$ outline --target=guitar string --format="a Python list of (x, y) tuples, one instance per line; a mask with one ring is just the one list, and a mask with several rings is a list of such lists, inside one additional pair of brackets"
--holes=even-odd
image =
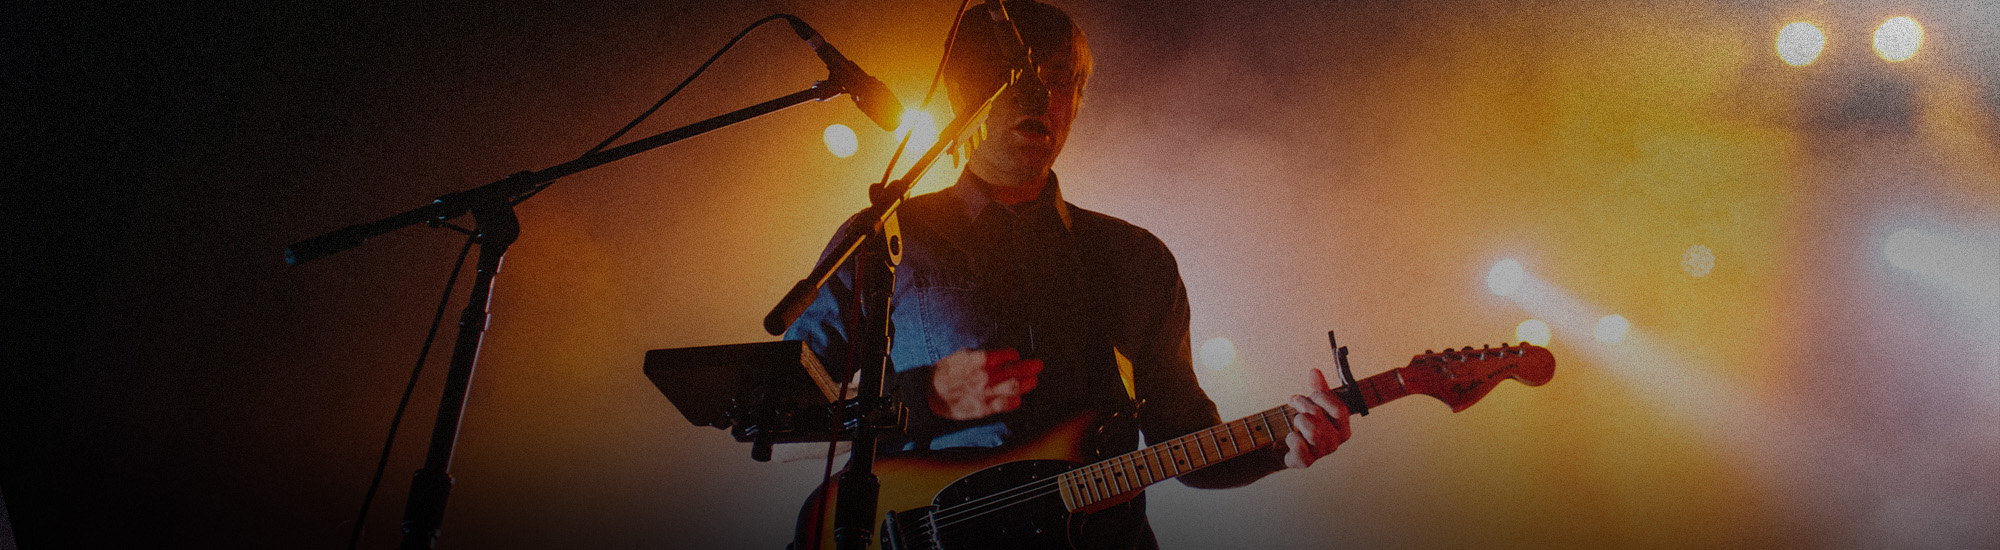
[[(933, 513), (933, 520), (939, 529), (954, 525), (988, 514), (1001, 511), (1012, 506), (1050, 495), (1060, 493), (1059, 487), (1046, 487), (1051, 484), (1040, 481), (1022, 485), (1002, 493), (1017, 493), (1012, 497), (999, 502), (979, 502), (993, 499), (989, 497), (952, 506)], [(1267, 416), (1271, 411), (1253, 417), (1268, 422)], [(1019, 493), (1020, 490), (1043, 489), (1032, 493)], [(1119, 491), (1120, 494), (1137, 491)], [(1053, 481), (1061, 479), (1057, 477), (1046, 481)], [(960, 511), (969, 506), (973, 508)], [(954, 515), (948, 512), (959, 512)]]
[[(1053, 477), (1021, 485), (995, 494), (942, 508), (932, 514), (933, 520), (940, 528), (956, 524), (1042, 497), (1060, 493), (1059, 485), (1062, 474)], [(1268, 416), (1274, 413), (1280, 414), (1281, 418), (1289, 417), (1290, 406), (1282, 406), (1276, 409), (1268, 410), (1243, 420), (1255, 419), (1268, 424)], [(1226, 430), (1228, 423), (1207, 428), (1196, 434), (1212, 436)], [(1138, 490), (1125, 491), (1121, 490), (1115, 494), (1120, 495)], [(1263, 445), (1256, 445), (1253, 449), (1262, 448)], [(1113, 461), (1107, 461), (1099, 464), (1105, 464)]]
[[(1047, 485), (1051, 483), (1059, 483), (1062, 476), (1058, 475), (1047, 480), (1040, 480), (1026, 484), (984, 497), (970, 501), (953, 505), (947, 508), (944, 508), (935, 513), (937, 517), (949, 516), (953, 512), (964, 511), (957, 516), (952, 516), (961, 518), (974, 516), (964, 516), (965, 513), (979, 512), (981, 514), (985, 513), (979, 510), (991, 506), (1003, 508), (1011, 506), (1025, 500), (1031, 499), (1046, 495), (1048, 493), (1039, 493), (1026, 496), (1022, 498), (1008, 498), (1014, 496), (1012, 493), (1040, 488), (1040, 486)], [(1278, 409), (1268, 410), (1251, 417), (1237, 421), (1246, 424), (1251, 420), (1255, 420), (1266, 423), (1268, 426), (1269, 420), (1268, 416), (1274, 413), (1278, 413), (1282, 415), (1290, 411), (1290, 407), (1286, 406)], [(1197, 437), (1206, 436), (1213, 438), (1214, 435), (1226, 432), (1234, 432), (1229, 428), (1229, 424), (1224, 424), (1206, 428), (1195, 434)], [(1129, 460), (1139, 460), (1136, 458), (1120, 457), (1107, 461), (1083, 467), (1084, 468), (1100, 467), (1101, 465), (1110, 464), (1122, 459)], [(1156, 452), (1160, 452), (1170, 448), (1166, 445), (1158, 445), (1160, 446), (1149, 447), (1147, 450)], [(1137, 491), (1136, 490), (1116, 490), (1117, 494)], [(1216, 448), (1218, 452), (1218, 457), (1220, 454), (1220, 445), (1212, 443)], [(1005, 502), (989, 502), (997, 499), (1005, 500)], [(1113, 489), (1109, 487), (1105, 487), (1098, 490)], [(1223, 458), (1216, 461), (1227, 460), (1227, 458)], [(1170, 451), (1167, 456), (1173, 456)], [(1253, 448), (1253, 449), (1262, 447), (1261, 445)], [(1077, 471), (1072, 470), (1064, 474)], [(1082, 485), (1089, 487), (1087, 483)], [(1087, 496), (1085, 498), (1096, 498)], [(1181, 474), (1175, 474), (1176, 477)], [(1169, 478), (1160, 478), (1163, 480)], [(1238, 455), (1243, 454), (1239, 452)]]

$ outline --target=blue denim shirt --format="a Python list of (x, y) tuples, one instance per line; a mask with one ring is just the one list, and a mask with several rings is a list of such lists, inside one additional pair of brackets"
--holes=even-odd
[[(1153, 234), (1123, 221), (1065, 203), (1054, 178), (1037, 201), (1011, 206), (993, 201), (969, 170), (949, 189), (908, 199), (898, 214), (904, 244), (892, 301), (891, 390), (912, 412), (907, 436), (884, 438), (883, 451), (997, 446), (1038, 436), (1040, 431), (1087, 412), (1138, 420), (1107, 425), (1098, 450), (1119, 453), (1136, 447), (1139, 431), (1155, 442), (1219, 423), (1214, 405), (1199, 387), (1192, 370), (1186, 293), (1171, 253)], [(1036, 389), (1025, 395), (1019, 411), (973, 421), (953, 421), (936, 417), (928, 408), (930, 366), (958, 350), (1011, 348), (1046, 364)], [(844, 265), (785, 336), (807, 342), (834, 374), (848, 373), (844, 311), (853, 305), (852, 264)], [(866, 230), (850, 218), (840, 231)]]

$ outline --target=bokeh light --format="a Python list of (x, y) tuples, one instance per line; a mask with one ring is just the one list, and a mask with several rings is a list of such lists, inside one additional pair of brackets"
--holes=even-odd
[(2000, 296), (2000, 253), (1996, 253), (1989, 243), (1982, 245), (1964, 243), (1911, 228), (1904, 228), (1893, 232), (1886, 240), (1883, 251), (1891, 265), (1921, 275), (1938, 283), (1954, 288), (1975, 300), (1993, 300)]
[(1621, 315), (1614, 314), (1600, 318), (1592, 334), (1598, 341), (1609, 344), (1616, 344), (1624, 341), (1630, 330), (1630, 322)]
[(1498, 296), (1511, 296), (1520, 289), (1526, 278), (1526, 271), (1520, 263), (1512, 259), (1504, 259), (1494, 265), (1487, 274), (1486, 283), (1489, 290)]
[(1715, 257), (1713, 251), (1705, 245), (1693, 245), (1684, 252), (1681, 263), (1682, 269), (1690, 275), (1697, 278), (1704, 277), (1712, 272), (1715, 266)]
[(1787, 64), (1794, 66), (1802, 66), (1812, 63), (1820, 56), (1826, 45), (1826, 36), (1817, 26), (1806, 22), (1794, 22), (1783, 26), (1776, 39), (1776, 48), (1779, 55)]
[(841, 158), (847, 158), (858, 152), (858, 139), (856, 133), (848, 126), (836, 123), (828, 126), (823, 133), (823, 139), (828, 150), (835, 156)]
[(1214, 337), (1204, 342), (1201, 347), (1200, 354), (1202, 365), (1210, 370), (1217, 370), (1228, 367), (1236, 361), (1237, 355), (1237, 350), (1232, 341), (1222, 337)]
[(1551, 340), (1552, 336), (1549, 326), (1543, 321), (1536, 319), (1530, 319), (1518, 324), (1515, 333), (1515, 340), (1524, 341), (1539, 346), (1547, 346)]
[(1876, 29), (1873, 38), (1873, 48), (1882, 59), (1892, 62), (1904, 61), (1913, 57), (1921, 46), (1924, 36), (1923, 27), (1912, 18), (1907, 16), (1899, 16), (1887, 20)]

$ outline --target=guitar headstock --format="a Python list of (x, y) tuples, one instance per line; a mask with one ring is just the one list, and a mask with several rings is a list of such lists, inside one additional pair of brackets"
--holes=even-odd
[(1408, 366), (1396, 369), (1408, 393), (1429, 395), (1445, 402), (1455, 413), (1466, 409), (1481, 399), (1502, 381), (1511, 378), (1529, 386), (1538, 386), (1552, 379), (1555, 360), (1552, 354), (1545, 348), (1523, 342), (1512, 346), (1452, 349), (1416, 355)]

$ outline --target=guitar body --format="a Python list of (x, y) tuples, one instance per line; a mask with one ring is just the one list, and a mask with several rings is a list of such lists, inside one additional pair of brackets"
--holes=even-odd
[[(1035, 484), (1083, 465), (1088, 458), (1083, 439), (1091, 424), (1088, 416), (1067, 422), (1039, 438), (1021, 445), (989, 449), (905, 452), (878, 459), (874, 469), (881, 484), (875, 518), (894, 511), (894, 521), (879, 526), (869, 548), (888, 550), (943, 550), (1068, 549), (1081, 546), (1083, 537), (1099, 534), (1098, 523), (1109, 527), (1129, 525), (1137, 527), (1140, 513), (1128, 503), (1085, 514), (1070, 514), (1051, 484)], [(828, 491), (838, 489), (838, 475), (813, 492), (800, 513), (797, 536), (799, 550), (809, 549), (805, 541), (817, 540), (823, 550), (835, 549), (832, 533), (835, 498), (826, 498), (824, 511), (818, 506)], [(934, 514), (939, 506), (960, 505), (983, 499), (987, 500), (947, 514)], [(1046, 490), (1017, 490), (1024, 485), (1046, 486)], [(883, 536), (897, 537), (897, 542), (883, 547)], [(981, 506), (987, 502), (1006, 506)]]
[[(1145, 527), (1142, 508), (1134, 503), (1145, 487), (1282, 442), (1290, 432), (1290, 419), (1299, 412), (1287, 405), (1193, 432), (1116, 457), (1092, 456), (1087, 438), (1094, 417), (1085, 414), (1027, 442), (993, 449), (898, 453), (875, 464), (881, 487), (875, 518), (884, 518), (868, 548), (882, 550), (974, 550), (1110, 548), (1127, 546)], [(1414, 394), (1434, 396), (1456, 412), (1470, 407), (1507, 378), (1535, 387), (1552, 379), (1555, 360), (1546, 348), (1525, 344), (1429, 352), (1413, 357), (1410, 365), (1346, 384), (1333, 392), (1359, 415), (1387, 402)], [(837, 478), (821, 486), (802, 510), (794, 547), (800, 550), (833, 549), (834, 499), (821, 497), (837, 493)]]

